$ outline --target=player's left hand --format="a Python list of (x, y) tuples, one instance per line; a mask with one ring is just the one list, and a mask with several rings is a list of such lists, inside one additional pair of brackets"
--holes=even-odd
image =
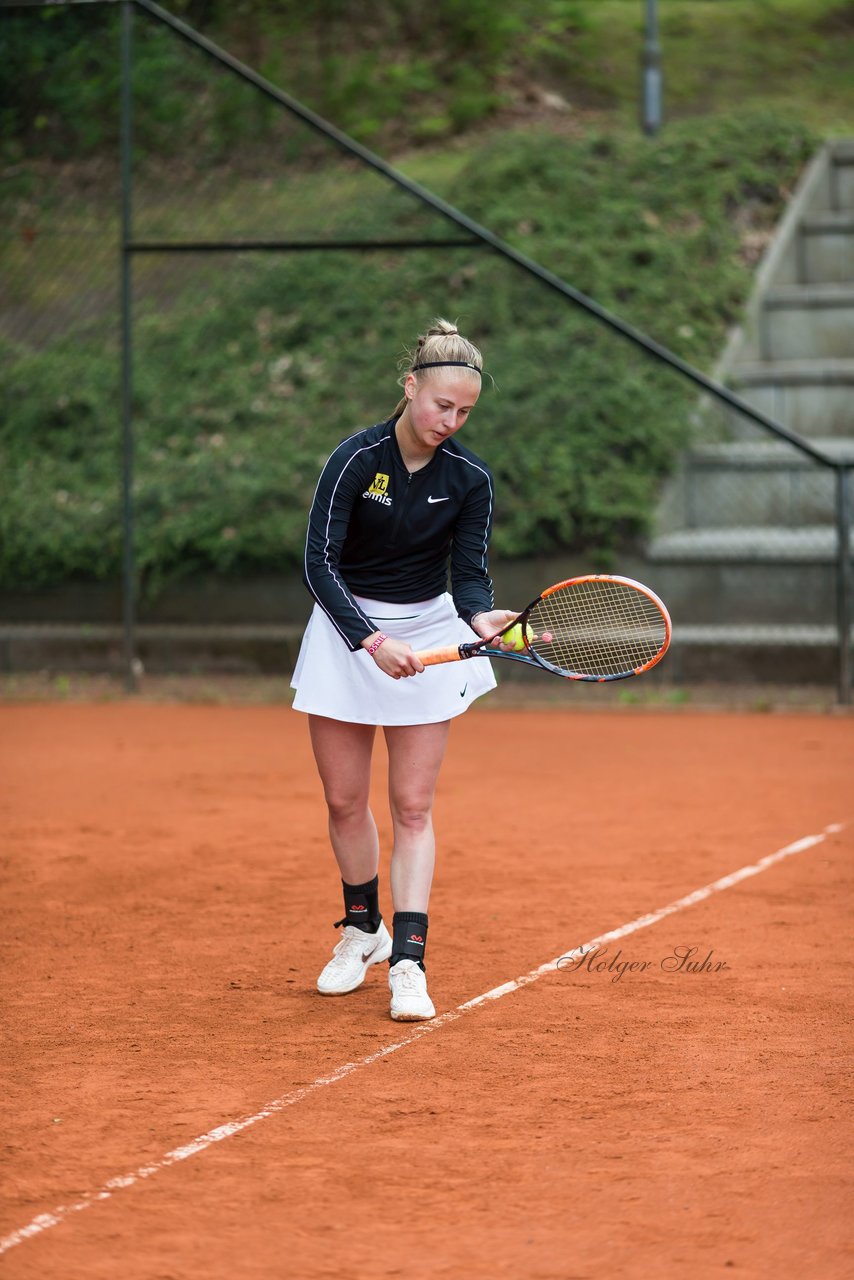
[[(478, 614), (473, 620), (471, 625), (473, 630), (483, 639), (491, 640), (519, 616), (516, 611), (499, 609)], [(513, 644), (506, 645), (501, 641), (499, 647), (503, 649), (513, 649)]]

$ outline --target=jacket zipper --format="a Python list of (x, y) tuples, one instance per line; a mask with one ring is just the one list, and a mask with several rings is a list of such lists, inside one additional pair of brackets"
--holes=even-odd
[(412, 472), (407, 472), (407, 481), (392, 529), (391, 540), (392, 544), (396, 543), (400, 527), (408, 502), (413, 476)]

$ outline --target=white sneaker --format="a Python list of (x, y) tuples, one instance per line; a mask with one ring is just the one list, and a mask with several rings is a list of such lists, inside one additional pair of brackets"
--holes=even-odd
[(435, 1017), (435, 1008), (427, 992), (426, 975), (415, 960), (405, 959), (399, 961), (389, 969), (389, 985), (391, 992), (391, 1007), (391, 1019), (405, 1021), (426, 1020)]
[(343, 995), (356, 989), (363, 983), (367, 970), (370, 966), (388, 959), (392, 949), (392, 938), (382, 921), (376, 934), (368, 933), (354, 926), (344, 926), (342, 937), (335, 947), (332, 958), (322, 971), (317, 981), (317, 990), (323, 995)]

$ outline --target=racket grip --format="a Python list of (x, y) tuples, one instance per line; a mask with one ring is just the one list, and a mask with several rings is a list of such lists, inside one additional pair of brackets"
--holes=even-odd
[(461, 656), (458, 645), (450, 647), (427, 651), (419, 652), (414, 655), (426, 666), (461, 660)]

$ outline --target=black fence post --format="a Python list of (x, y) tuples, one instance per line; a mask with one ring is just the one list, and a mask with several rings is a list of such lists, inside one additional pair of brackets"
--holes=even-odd
[(124, 679), (127, 692), (136, 692), (139, 666), (135, 651), (136, 598), (134, 528), (134, 494), (133, 381), (133, 329), (132, 316), (133, 294), (132, 259), (132, 126), (133, 0), (123, 0), (121, 20), (121, 105), (120, 116), (121, 226), (120, 264), (121, 276), (121, 404), (122, 450), (122, 611)]
[(852, 607), (851, 520), (851, 502), (850, 485), (851, 467), (842, 465), (836, 471), (837, 549), (837, 614), (839, 657), (839, 703), (850, 706), (852, 693), (852, 665), (851, 642)]

